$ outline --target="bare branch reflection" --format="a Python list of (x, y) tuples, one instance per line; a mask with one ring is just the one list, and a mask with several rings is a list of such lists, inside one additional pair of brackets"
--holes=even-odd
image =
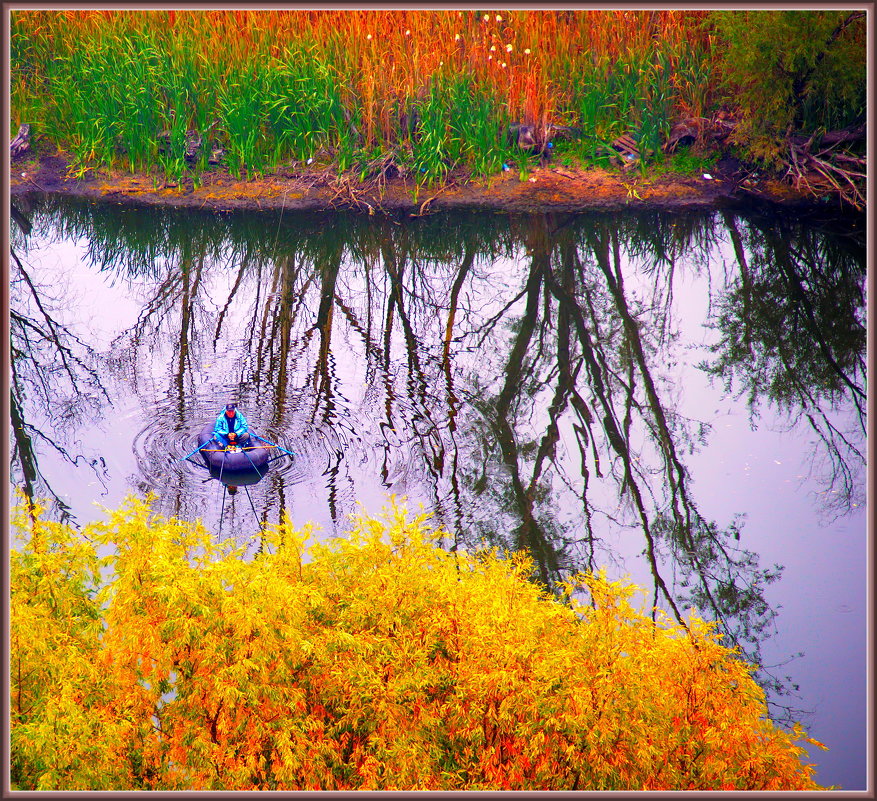
[(82, 452), (82, 440), (92, 436), (92, 421), (100, 417), (103, 408), (110, 400), (100, 373), (100, 362), (93, 349), (75, 333), (72, 326), (60, 321), (66, 300), (33, 278), (26, 256), (18, 256), (18, 247), (25, 251), (32, 226), (26, 215), (12, 203), (12, 216), (19, 238), (10, 243), (10, 408), (12, 431), (12, 472), (25, 496), (32, 504), (41, 498), (51, 499), (50, 511), (62, 520), (72, 522), (69, 505), (53, 488), (52, 481), (45, 476), (40, 466), (40, 444), (47, 445), (69, 465), (87, 464), (100, 482), (104, 480), (106, 464), (101, 456), (90, 458)]
[[(726, 391), (746, 395), (753, 424), (757, 423), (765, 402), (786, 415), (788, 429), (805, 422), (815, 436), (811, 465), (821, 475), (823, 507), (830, 515), (847, 514), (854, 505), (863, 505), (866, 423), (865, 310), (864, 230), (859, 241), (847, 242), (814, 226), (798, 227), (756, 217), (742, 224), (726, 213), (724, 220), (732, 240), (739, 271), (718, 299), (716, 326), (722, 338), (711, 348), (716, 357), (702, 368), (723, 381)], [(837, 414), (846, 406), (849, 414)]]
[[(152, 215), (48, 204), (38, 217), (68, 237), (86, 237), (92, 262), (140, 300), (140, 314), (106, 349), (118, 385), (156, 413), (143, 430), (138, 487), (160, 490), (162, 508), (195, 518), (207, 505), (200, 475), (168, 457), (167, 430), (181, 443), (232, 396), (265, 436), (282, 439), (298, 456), (254, 488), (254, 508), (260, 522), (276, 522), (298, 503), (304, 519), (325, 503), (329, 524), (341, 531), (358, 501), (384, 492), (415, 496), (447, 527), (450, 548), (473, 548), (483, 542), (532, 554), (535, 579), (549, 587), (568, 574), (642, 554), (655, 602), (682, 619), (686, 608), (695, 605), (755, 661), (776, 615), (764, 593), (782, 568), (760, 566), (758, 555), (740, 546), (743, 516), (717, 522), (702, 515), (685, 455), (709, 445), (709, 421), (684, 417), (675, 365), (681, 356), (678, 288), (689, 277), (705, 283), (717, 338), (702, 369), (747, 397), (755, 420), (763, 402), (779, 407), (791, 425), (809, 425), (817, 435), (815, 458), (828, 461), (829, 505), (841, 513), (858, 499), (864, 455), (864, 244), (811, 225), (732, 214), (648, 215), (439, 216), (406, 222), (350, 216)], [(47, 319), (17, 320), (22, 353), (36, 353), (34, 324), (47, 331)], [(67, 381), (95, 378), (63, 352), (68, 361)], [(28, 461), (24, 483), (37, 480)], [(837, 413), (847, 406), (854, 425)], [(17, 453), (29, 453), (22, 437)]]

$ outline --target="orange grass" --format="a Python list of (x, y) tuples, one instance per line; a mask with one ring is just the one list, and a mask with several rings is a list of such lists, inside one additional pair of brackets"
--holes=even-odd
[[(218, 84), (232, 75), (265, 75), (277, 70), (290, 55), (302, 49), (333, 68), (349, 110), (355, 106), (361, 123), (358, 146), (366, 150), (397, 142), (399, 110), (426, 97), (437, 75), (470, 75), (480, 89), (502, 104), (507, 118), (529, 124), (552, 122), (577, 125), (575, 95), (583, 83), (604, 80), (618, 64), (633, 64), (644, 75), (658, 52), (674, 66), (694, 53), (707, 56), (710, 43), (700, 24), (708, 12), (671, 10), (553, 11), (359, 10), (85, 11), (21, 10), (12, 12), (13, 127), (24, 113), (37, 114), (40, 101), (39, 74), (46, 60), (96, 45), (136, 35), (147, 38), (175, 62), (193, 58), (205, 77)], [(675, 103), (680, 112), (701, 105), (705, 87), (689, 85), (685, 75), (673, 75)], [(636, 110), (618, 109), (619, 119)]]

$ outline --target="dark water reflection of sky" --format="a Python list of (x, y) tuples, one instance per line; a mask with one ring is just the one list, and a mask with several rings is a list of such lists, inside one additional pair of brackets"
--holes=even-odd
[[(344, 533), (347, 517), (361, 506), (376, 513), (391, 492), (430, 509), (461, 548), (486, 540), (534, 550), (545, 577), (593, 564), (630, 577), (662, 602), (685, 607), (685, 580), (718, 594), (717, 576), (737, 575), (740, 587), (776, 563), (785, 566), (779, 580), (760, 583), (747, 620), (765, 619), (765, 632), (753, 637), (763, 665), (779, 665), (771, 674), (796, 695), (772, 696), (777, 715), (785, 705), (810, 712), (802, 721), (830, 751), (811, 751), (820, 783), (862, 790), (865, 782), (866, 547), (862, 418), (855, 413), (856, 388), (862, 392), (864, 248), (858, 231), (720, 214), (700, 216), (499, 218), (492, 215), (388, 223), (339, 217), (290, 218), (167, 214), (63, 206), (31, 210), (35, 232), (12, 243), (49, 309), (93, 353), (91, 361), (109, 397), (88, 407), (44, 364), (42, 378), (58, 382), (59, 398), (41, 404), (37, 390), (25, 392), (21, 404), (34, 436), (39, 492), (54, 492), (80, 525), (102, 517), (98, 505), (116, 507), (129, 492), (156, 491), (158, 512), (202, 519), (225, 536), (247, 537), (257, 516), (274, 522), (284, 507), (297, 523), (316, 522), (324, 536)], [(201, 469), (176, 460), (195, 447), (194, 434), (231, 395), (239, 400), (253, 427), (298, 453), (231, 503)], [(706, 569), (687, 568), (662, 521), (684, 520), (688, 507), (704, 525), (698, 547)], [(707, 556), (724, 548), (758, 556), (750, 572)], [(619, 495), (627, 457), (641, 498)], [(36, 313), (26, 290), (13, 283), (12, 306)], [(701, 363), (725, 358), (725, 376), (708, 376)], [(660, 580), (646, 557), (645, 525), (655, 548)], [(605, 415), (614, 417), (626, 440), (619, 450)], [(83, 458), (74, 467), (48, 440)], [(584, 506), (581, 451), (590, 469)], [(752, 360), (734, 350), (745, 338)], [(729, 612), (729, 634), (743, 625)], [(456, 309), (449, 339), (449, 309)]]

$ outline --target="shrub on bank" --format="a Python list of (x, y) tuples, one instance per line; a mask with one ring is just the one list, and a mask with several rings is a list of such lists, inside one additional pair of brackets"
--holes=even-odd
[(152, 515), (147, 504), (131, 498), (107, 520), (76, 530), (19, 510), (13, 522), (20, 538), (11, 560), (12, 782), (21, 789), (289, 790), (400, 789), (481, 790), (504, 789), (818, 789), (796, 738), (769, 721), (764, 698), (747, 665), (720, 644), (710, 624), (693, 617), (684, 626), (634, 607), (635, 588), (599, 575), (576, 576), (556, 598), (529, 582), (526, 557), (443, 551), (439, 534), (395, 504), (379, 519), (361, 515), (347, 538), (307, 544), (312, 531), (284, 523), (265, 532), (255, 557), (231, 542), (215, 543), (203, 526)]

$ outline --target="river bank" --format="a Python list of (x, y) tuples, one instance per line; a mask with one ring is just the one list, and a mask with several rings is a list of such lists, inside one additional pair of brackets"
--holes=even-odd
[(362, 181), (354, 176), (323, 168), (283, 171), (244, 181), (219, 168), (202, 175), (198, 187), (191, 180), (176, 182), (148, 175), (96, 169), (79, 176), (69, 173), (70, 158), (60, 153), (15, 161), (11, 167), (10, 188), (12, 196), (38, 191), (125, 204), (206, 209), (219, 211), (280, 209), (292, 211), (355, 209), (365, 212), (399, 212), (419, 215), (439, 210), (464, 209), (528, 212), (642, 209), (680, 210), (694, 208), (764, 204), (786, 207), (811, 207), (825, 203), (774, 178), (758, 174), (732, 158), (722, 158), (705, 174), (690, 176), (650, 171), (646, 174), (554, 165), (535, 168), (524, 176), (513, 170), (486, 178), (470, 179), (465, 175), (450, 174), (443, 185), (418, 186), (411, 177), (381, 175)]

